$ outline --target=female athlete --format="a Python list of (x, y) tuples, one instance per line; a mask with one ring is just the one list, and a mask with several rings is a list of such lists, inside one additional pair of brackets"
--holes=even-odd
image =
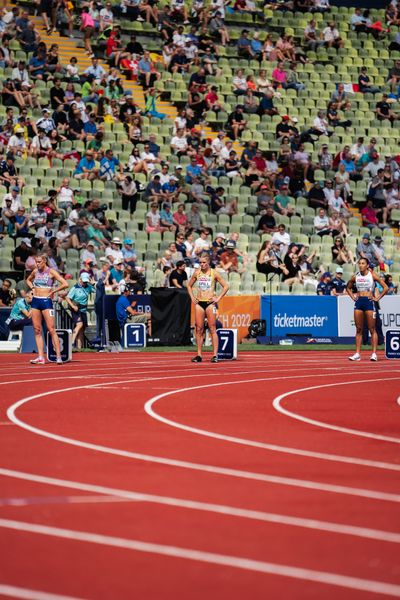
[[(354, 310), (354, 317), (356, 328), (356, 353), (348, 359), (352, 361), (361, 361), (361, 355), (362, 335), (364, 319), (366, 319), (371, 338), (372, 352), (370, 360), (377, 362), (377, 354), (376, 354), (378, 342), (377, 334), (375, 328), (375, 308), (374, 301), (377, 302), (387, 293), (388, 289), (386, 283), (379, 278), (374, 271), (370, 268), (368, 259), (360, 258), (358, 261), (359, 271), (349, 280), (346, 290), (349, 296), (355, 301)], [(382, 290), (376, 297), (374, 296), (375, 288), (375, 283), (378, 283)], [(353, 292), (353, 285), (356, 289), (356, 293)]]
[[(56, 354), (56, 364), (62, 364), (59, 339), (55, 330), (53, 304), (53, 296), (58, 292), (64, 289), (68, 288), (68, 284), (58, 272), (50, 268), (47, 263), (48, 258), (46, 254), (41, 254), (36, 257), (36, 266), (30, 274), (26, 281), (27, 286), (33, 291), (33, 297), (31, 305), (32, 319), (35, 334), (35, 338), (38, 351), (38, 357), (30, 362), (33, 364), (45, 365), (44, 350), (44, 343), (42, 335), (42, 326), (44, 321), (51, 337)], [(61, 285), (54, 287), (56, 281)]]
[[(210, 263), (210, 256), (206, 253), (202, 253), (199, 260), (200, 268), (195, 271), (190, 280), (187, 287), (192, 301), (195, 305), (195, 325), (197, 348), (197, 356), (191, 360), (197, 363), (202, 362), (202, 348), (204, 337), (204, 322), (206, 317), (212, 341), (213, 351), (211, 362), (215, 363), (218, 362), (217, 356), (218, 350), (218, 337), (216, 331), (216, 325), (215, 306), (227, 292), (229, 289), (229, 285), (218, 272), (211, 268)], [(216, 282), (218, 282), (223, 289), (217, 297), (215, 291)], [(193, 287), (197, 281), (198, 291), (196, 297), (193, 293)]]

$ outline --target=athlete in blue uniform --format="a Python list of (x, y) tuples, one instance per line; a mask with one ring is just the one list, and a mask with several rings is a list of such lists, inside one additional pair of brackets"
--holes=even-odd
[[(42, 335), (42, 325), (44, 320), (49, 333), (52, 339), (53, 345), (56, 352), (56, 364), (62, 364), (59, 339), (55, 330), (54, 320), (53, 299), (56, 293), (68, 288), (68, 284), (62, 276), (55, 270), (48, 267), (47, 262), (47, 255), (43, 254), (36, 257), (36, 266), (26, 280), (26, 284), (33, 293), (33, 297), (31, 305), (33, 327), (35, 332), (35, 338), (38, 351), (38, 357), (30, 362), (36, 365), (41, 365), (45, 364), (44, 351), (44, 343)], [(54, 288), (56, 282), (60, 284)]]
[[(359, 270), (348, 282), (346, 290), (355, 303), (354, 308), (354, 317), (356, 328), (356, 353), (348, 358), (352, 361), (361, 361), (361, 355), (362, 335), (364, 320), (366, 318), (371, 337), (372, 353), (370, 359), (372, 361), (377, 361), (377, 354), (376, 354), (378, 342), (375, 326), (375, 317), (374, 297), (375, 283), (379, 283), (382, 290), (375, 299), (377, 302), (387, 293), (388, 288), (385, 282), (378, 277), (374, 271), (370, 268), (368, 260), (364, 258), (360, 258), (358, 262)], [(356, 290), (355, 294), (353, 290), (354, 286)]]

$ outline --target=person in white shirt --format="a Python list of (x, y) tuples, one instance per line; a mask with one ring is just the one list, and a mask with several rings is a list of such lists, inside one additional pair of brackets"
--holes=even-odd
[[(20, 193), (20, 189), (17, 185), (11, 188), (10, 193), (5, 194), (3, 198), (2, 208), (6, 208), (16, 214), (19, 208), (23, 207), (22, 206), (19, 191)], [(11, 201), (11, 205), (7, 207), (7, 201)]]
[(399, 183), (395, 181), (393, 184), (388, 186), (386, 190), (384, 190), (384, 195), (388, 212), (388, 219), (390, 219), (390, 214), (393, 209), (400, 209), (400, 196)]
[(35, 237), (42, 241), (44, 243), (48, 243), (48, 242), (51, 238), (56, 237), (57, 231), (52, 220), (48, 220), (43, 226), (39, 227), (35, 235)]
[(291, 241), (290, 233), (286, 232), (286, 226), (281, 223), (278, 227), (278, 231), (274, 232), (271, 240), (271, 244), (278, 244), (280, 247), (280, 251), (282, 258), (286, 254)]
[(337, 29), (334, 20), (328, 24), (328, 26), (323, 31), (323, 37), (326, 47), (343, 48), (344, 44), (343, 40), (341, 38)]
[(160, 180), (160, 184), (163, 185), (169, 182), (171, 176), (169, 172), (169, 166), (166, 164), (165, 163), (162, 167), (160, 174), (159, 172)]
[(332, 233), (331, 228), (329, 224), (329, 219), (327, 215), (325, 210), (322, 208), (320, 208), (318, 214), (314, 219), (314, 223), (315, 233), (322, 237), (322, 236), (326, 235), (330, 235)]
[(328, 131), (328, 122), (326, 118), (326, 113), (323, 111), (318, 111), (317, 116), (314, 120), (313, 122), (313, 126), (311, 132), (316, 135), (331, 135), (331, 132)]
[(184, 135), (184, 129), (178, 129), (176, 135), (172, 137), (170, 145), (173, 152), (179, 156), (187, 153), (188, 145), (187, 139)]
[(72, 208), (74, 199), (74, 194), (73, 190), (69, 187), (69, 179), (65, 177), (62, 181), (61, 185), (58, 189), (58, 196), (57, 198), (58, 202), (58, 206), (63, 209)]
[(30, 148), (30, 152), (32, 156), (37, 158), (40, 157), (49, 156), (52, 150), (52, 148), (50, 140), (43, 130), (39, 130), (37, 135), (33, 137), (32, 142)]
[(9, 152), (17, 156), (21, 156), (26, 153), (27, 147), (26, 142), (24, 138), (24, 129), (21, 127), (17, 127), (15, 130), (15, 134), (11, 136), (8, 142), (7, 149), (7, 153)]
[(209, 239), (206, 239), (209, 237), (209, 233), (208, 229), (204, 228), (200, 230), (200, 235), (195, 241), (193, 247), (193, 256), (199, 257), (204, 251), (209, 251), (211, 247), (211, 243)]
[(86, 247), (82, 252), (80, 256), (81, 268), (85, 267), (86, 266), (90, 263), (96, 263), (96, 256), (94, 250), (94, 242), (91, 240), (87, 242)]
[(18, 82), (22, 83), (23, 82), (29, 84), (30, 84), (29, 78), (29, 74), (26, 68), (26, 64), (25, 61), (19, 61), (18, 64), (12, 71), (11, 77), (14, 82), (18, 81)]
[(226, 142), (223, 146), (220, 152), (220, 158), (222, 163), (223, 163), (230, 158), (230, 152), (232, 151), (233, 147), (233, 142), (231, 141), (226, 141)]
[(347, 209), (346, 204), (341, 196), (341, 190), (337, 188), (334, 192), (333, 198), (332, 196), (328, 199), (329, 211), (330, 216), (335, 212), (339, 213), (341, 217), (347, 219), (349, 215), (349, 211)]
[(368, 174), (371, 178), (373, 178), (377, 176), (379, 170), (384, 169), (385, 165), (384, 161), (380, 160), (379, 159), (379, 154), (376, 153), (372, 155), (373, 160), (366, 165), (364, 169), (364, 172)]
[(145, 164), (148, 172), (150, 172), (154, 170), (156, 165), (154, 164), (160, 162), (152, 152), (150, 152), (149, 144), (145, 144), (144, 146), (144, 150), (141, 152), (140, 157), (141, 161)]
[(223, 139), (224, 141), (225, 133), (222, 131), (217, 134), (217, 136), (212, 142), (211, 146), (213, 154), (217, 155), (219, 158), (224, 145), (225, 145)]
[(123, 262), (122, 243), (119, 237), (114, 237), (111, 242), (111, 245), (106, 248), (105, 253), (107, 259), (112, 263), (116, 260), (122, 260)]
[(111, 11), (112, 6), (110, 2), (106, 2), (106, 4), (104, 8), (100, 10), (99, 16), (100, 18), (100, 31), (104, 31), (103, 30), (112, 26), (114, 16), (112, 10)]
[(177, 47), (181, 47), (182, 49), (185, 45), (187, 40), (186, 35), (185, 35), (183, 26), (180, 25), (174, 33), (172, 38), (173, 44)]

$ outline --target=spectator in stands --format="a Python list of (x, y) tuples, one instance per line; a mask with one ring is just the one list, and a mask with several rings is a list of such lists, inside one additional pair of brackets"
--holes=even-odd
[(400, 60), (396, 60), (393, 66), (389, 71), (387, 80), (390, 86), (392, 94), (393, 93), (397, 93), (400, 81)]
[(391, 109), (389, 101), (388, 94), (384, 93), (382, 97), (381, 101), (377, 102), (375, 111), (377, 119), (381, 121), (388, 120), (392, 122), (400, 118), (400, 114), (396, 113)]
[(12, 282), (8, 279), (3, 279), (2, 284), (0, 290), (0, 308), (2, 307), (6, 307), (11, 306), (14, 297), (12, 287)]
[(294, 209), (293, 205), (291, 201), (293, 200), (289, 195), (289, 191), (288, 186), (285, 184), (281, 186), (281, 187), (278, 193), (275, 198), (274, 210), (279, 214), (285, 216), (292, 216), (294, 213)]
[(378, 259), (381, 270), (384, 270), (381, 268), (385, 266), (391, 267), (393, 264), (393, 260), (392, 260), (386, 256), (385, 250), (382, 244), (383, 240), (381, 235), (376, 235), (374, 238), (373, 248)]
[(367, 69), (364, 65), (360, 70), (360, 74), (358, 78), (359, 91), (362, 93), (370, 93), (375, 94), (381, 92), (380, 88), (373, 85), (371, 82), (370, 78), (367, 73)]
[(356, 251), (357, 259), (362, 258), (366, 258), (369, 262), (371, 267), (376, 267), (379, 260), (374, 248), (370, 241), (370, 233), (364, 233), (361, 240), (356, 247)]
[(330, 21), (322, 33), (323, 37), (326, 47), (342, 48), (344, 47), (344, 43), (341, 37), (334, 21)]
[(329, 218), (324, 208), (320, 208), (317, 214), (314, 219), (314, 225), (315, 233), (322, 237), (325, 235), (332, 235), (332, 229), (329, 223)]
[(264, 94), (260, 101), (258, 112), (259, 116), (267, 115), (272, 116), (278, 114), (278, 111), (275, 107), (273, 102), (274, 92), (268, 89)]
[(93, 150), (87, 150), (84, 157), (80, 160), (75, 170), (74, 177), (77, 179), (86, 179), (91, 181), (97, 178), (98, 174), (98, 169), (95, 162), (94, 158), (94, 154)]
[(239, 264), (238, 256), (235, 252), (236, 247), (236, 243), (232, 240), (228, 240), (225, 245), (225, 250), (220, 254), (219, 268), (225, 272), (230, 273), (235, 272), (242, 273), (243, 271), (242, 267)]
[(226, 126), (227, 129), (234, 140), (238, 139), (241, 135), (242, 132), (246, 129), (247, 125), (247, 121), (244, 119), (243, 112), (244, 107), (241, 104), (236, 106), (235, 110), (231, 112), (228, 118)]
[(328, 202), (325, 196), (324, 191), (322, 187), (324, 182), (320, 181), (316, 181), (313, 186), (310, 190), (308, 194), (308, 205), (312, 208), (316, 209), (321, 208), (328, 209)]
[(280, 253), (282, 257), (285, 255), (289, 247), (291, 240), (290, 234), (286, 231), (286, 227), (284, 223), (280, 223), (278, 226), (278, 230), (274, 232), (271, 240), (272, 244), (279, 244)]
[(268, 207), (265, 212), (261, 217), (256, 228), (257, 233), (261, 235), (265, 233), (269, 234), (274, 233), (277, 229), (276, 221), (274, 216), (274, 212), (272, 207)]
[(179, 260), (176, 262), (175, 269), (169, 274), (169, 283), (170, 287), (173, 287), (181, 289), (185, 289), (187, 286), (187, 282), (188, 278), (185, 269), (185, 263), (183, 260)]
[(315, 52), (318, 48), (324, 44), (324, 40), (322, 38), (322, 34), (318, 33), (316, 26), (317, 24), (315, 18), (312, 18), (309, 22), (304, 31), (303, 45), (304, 45), (310, 50)]
[(16, 299), (11, 311), (10, 315), (6, 321), (6, 325), (7, 324), (10, 331), (18, 331), (22, 330), (26, 326), (32, 326), (31, 311), (31, 304), (33, 295), (33, 291), (29, 291), (22, 296)]
[(334, 239), (334, 244), (331, 248), (332, 256), (332, 262), (333, 262), (339, 265), (348, 264), (354, 264), (355, 262), (354, 257), (352, 251), (347, 248), (343, 241), (343, 238), (337, 235)]

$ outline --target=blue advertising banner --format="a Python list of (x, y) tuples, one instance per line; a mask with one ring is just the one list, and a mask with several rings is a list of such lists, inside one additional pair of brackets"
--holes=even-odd
[(302, 335), (316, 337), (333, 337), (338, 336), (337, 299), (332, 296), (288, 296), (278, 295), (271, 298), (272, 302), (272, 307), (269, 296), (261, 296), (261, 319), (265, 319), (267, 325), (266, 330), (267, 336), (289, 337), (293, 335)]

